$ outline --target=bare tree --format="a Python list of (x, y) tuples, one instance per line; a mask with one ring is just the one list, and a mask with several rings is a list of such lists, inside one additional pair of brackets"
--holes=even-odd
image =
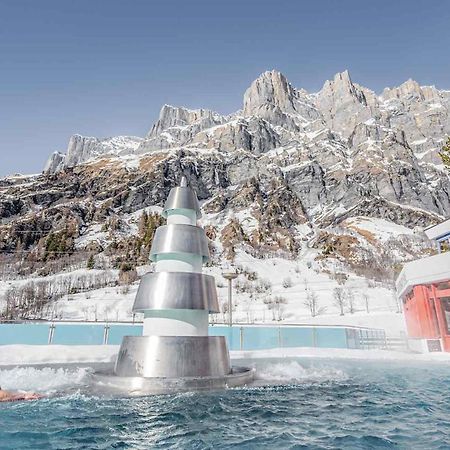
[(245, 298), (244, 302), (245, 308), (246, 313), (247, 323), (250, 323), (251, 321), (252, 303), (252, 297), (250, 294), (250, 296)]
[(344, 310), (346, 305), (346, 301), (345, 294), (343, 288), (339, 287), (337, 287), (333, 290), (333, 294), (334, 302), (335, 306), (339, 308), (340, 312), (340, 315), (343, 316), (344, 314)]
[(393, 289), (392, 294), (396, 309), (396, 313), (401, 313), (402, 311), (401, 304), (398, 296), (397, 295), (395, 289), (394, 291)]
[(262, 278), (258, 280), (255, 285), (255, 289), (256, 293), (262, 294), (263, 293), (270, 293), (272, 289), (272, 285), (270, 281)]
[(368, 294), (365, 291), (362, 295), (363, 299), (364, 299), (366, 312), (369, 314), (369, 298), (370, 298)]
[(354, 294), (352, 289), (349, 288), (345, 293), (346, 300), (348, 307), (349, 313), (352, 314), (355, 312), (356, 306), (356, 302)]
[(129, 285), (131, 284), (138, 279), (138, 277), (136, 269), (132, 265), (127, 263), (123, 263), (120, 269), (119, 276), (119, 283), (123, 285)]
[(112, 321), (112, 313), (113, 309), (112, 305), (108, 304), (106, 304), (103, 310), (104, 319), (107, 323), (108, 322)]
[(318, 298), (317, 294), (313, 291), (308, 290), (307, 294), (305, 302), (304, 300), (304, 305), (308, 308), (310, 312), (312, 317), (314, 317), (319, 314)]
[(275, 313), (275, 304), (274, 300), (271, 296), (267, 296), (264, 300), (264, 304), (266, 305), (268, 310), (272, 312), (272, 320), (274, 321), (276, 320)]
[(90, 310), (89, 306), (86, 305), (81, 307), (81, 310), (84, 314), (86, 322), (87, 321), (89, 320), (89, 310)]
[(274, 308), (276, 312), (276, 320), (280, 321), (283, 320), (283, 315), (285, 307), (287, 303), (287, 299), (285, 297), (279, 296), (275, 296), (273, 300), (274, 302)]
[(308, 280), (309, 279), (305, 278), (303, 280), (305, 288), (305, 290), (308, 290), (309, 286), (308, 288)]
[(222, 321), (224, 323), (226, 323), (226, 321), (228, 313), (228, 301), (223, 301), (221, 304), (221, 305)]

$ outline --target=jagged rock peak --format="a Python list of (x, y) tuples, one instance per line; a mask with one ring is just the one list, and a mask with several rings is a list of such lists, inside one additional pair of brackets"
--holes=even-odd
[(334, 78), (334, 82), (338, 82), (341, 81), (348, 84), (352, 84), (352, 82), (350, 74), (348, 70), (349, 69), (347, 69), (342, 72), (339, 72), (335, 74)]
[(336, 73), (332, 80), (327, 80), (325, 81), (321, 90), (318, 94), (319, 95), (324, 92), (336, 91), (340, 88), (343, 88), (351, 92), (354, 88), (349, 71), (345, 70), (346, 71)]
[(208, 109), (190, 109), (166, 104), (161, 108), (158, 121), (153, 125), (147, 136), (149, 138), (159, 135), (162, 132), (173, 127), (182, 127), (190, 125), (200, 121), (206, 121), (212, 124), (223, 122), (223, 118), (220, 114)]
[(46, 163), (44, 169), (44, 173), (55, 173), (61, 170), (64, 166), (66, 155), (58, 151), (56, 151), (51, 154)]
[(100, 138), (83, 136), (78, 134), (75, 134), (70, 137), (67, 149), (66, 154), (58, 152), (53, 153), (48, 160), (44, 168), (44, 172), (49, 173), (54, 173), (61, 170), (66, 167), (74, 167), (92, 159), (108, 155), (121, 156), (135, 154), (143, 138), (132, 136), (119, 136), (104, 138)]
[(404, 98), (402, 97), (416, 98), (422, 100), (424, 99), (424, 95), (421, 87), (417, 81), (409, 79), (399, 86), (392, 88), (385, 88), (382, 94), (382, 99), (388, 100), (394, 98)]
[(350, 96), (355, 98), (364, 105), (366, 105), (366, 100), (364, 94), (360, 88), (352, 82), (352, 80), (349, 71), (345, 69), (345, 71), (337, 73), (334, 77), (332, 81), (328, 80), (325, 82), (322, 89), (319, 93), (319, 97), (321, 96), (334, 97), (338, 101)]
[(295, 103), (296, 91), (283, 74), (275, 70), (271, 70), (263, 73), (254, 81), (244, 94), (244, 99), (243, 112), (245, 116), (255, 114), (262, 106), (269, 105), (278, 107), (283, 111), (295, 111)]

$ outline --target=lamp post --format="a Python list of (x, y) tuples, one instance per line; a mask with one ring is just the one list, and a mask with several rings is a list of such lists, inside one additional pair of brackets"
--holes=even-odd
[(232, 324), (232, 281), (239, 276), (238, 275), (235, 271), (231, 271), (227, 272), (221, 273), (226, 280), (228, 280), (228, 314), (229, 322), (228, 324), (231, 328)]

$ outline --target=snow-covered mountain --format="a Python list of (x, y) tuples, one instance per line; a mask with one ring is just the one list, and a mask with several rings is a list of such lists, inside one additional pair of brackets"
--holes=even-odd
[[(216, 182), (221, 166), (226, 171), (222, 185), (238, 184), (255, 176), (279, 179), (286, 184), (301, 204), (308, 218), (333, 220), (352, 209), (360, 214), (385, 216), (388, 210), (394, 221), (418, 223), (450, 214), (449, 187), (448, 175), (438, 155), (438, 151), (446, 135), (450, 134), (450, 91), (444, 91), (428, 86), (422, 87), (410, 79), (398, 88), (386, 89), (379, 95), (352, 82), (348, 72), (338, 73), (332, 81), (326, 81), (321, 91), (313, 95), (293, 87), (280, 72), (271, 71), (263, 73), (244, 93), (243, 109), (226, 117), (205, 109), (191, 110), (164, 105), (158, 120), (144, 138), (126, 137), (102, 139), (72, 136), (66, 155), (54, 153), (46, 164), (46, 173), (53, 173), (104, 157), (164, 155), (164, 160), (174, 156), (182, 161), (182, 154), (198, 160), (203, 159), (216, 168)], [(418, 208), (415, 219), (409, 209), (407, 219), (399, 217), (397, 204)], [(214, 180), (206, 179), (202, 182), (214, 184)]]
[[(315, 94), (293, 87), (281, 73), (269, 70), (257, 78), (244, 94), (242, 110), (227, 116), (205, 109), (194, 110), (164, 105), (157, 120), (145, 137), (116, 137), (103, 139), (75, 135), (70, 139), (67, 152), (52, 154), (42, 175), (27, 177), (6, 177), (0, 181), (1, 252), (26, 251), (36, 261), (45, 261), (50, 248), (62, 248), (61, 254), (84, 251), (107, 257), (115, 268), (127, 258), (138, 264), (143, 262), (135, 248), (139, 217), (145, 211), (158, 211), (170, 189), (184, 173), (200, 197), (205, 214), (203, 219), (212, 243), (215, 265), (244, 254), (259, 259), (274, 257), (300, 261), (309, 255), (309, 271), (340, 281), (345, 274), (381, 280), (392, 279), (402, 262), (433, 250), (419, 230), (450, 215), (450, 179), (438, 153), (446, 136), (450, 134), (450, 92), (408, 81), (396, 88), (385, 89), (380, 95), (353, 82), (348, 72), (338, 73)], [(62, 234), (55, 245), (55, 232)]]
[(84, 162), (107, 155), (114, 156), (125, 156), (135, 153), (137, 149), (143, 140), (142, 138), (134, 137), (127, 137), (121, 136), (110, 138), (105, 138), (101, 139), (93, 137), (86, 137), (78, 135), (74, 135), (70, 138), (66, 154), (58, 152), (54, 152), (50, 157), (45, 165), (44, 172), (49, 173), (54, 173), (66, 167), (73, 167)]

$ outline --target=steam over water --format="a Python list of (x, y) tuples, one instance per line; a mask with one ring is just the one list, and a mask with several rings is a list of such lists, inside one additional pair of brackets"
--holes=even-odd
[(276, 449), (281, 448), (394, 448), (417, 449), (450, 448), (450, 388), (450, 364), (403, 364), (356, 361), (272, 360), (257, 363), (258, 378), (252, 387), (205, 393), (190, 393), (132, 398), (109, 396), (94, 396), (86, 392), (95, 392), (90, 371), (85, 369), (13, 369), (0, 371), (0, 384), (6, 388), (34, 390), (49, 394), (48, 398), (37, 402), (0, 404), (0, 449), (79, 448), (97, 449), (116, 448), (146, 449), (151, 448), (197, 449), (216, 448)]

